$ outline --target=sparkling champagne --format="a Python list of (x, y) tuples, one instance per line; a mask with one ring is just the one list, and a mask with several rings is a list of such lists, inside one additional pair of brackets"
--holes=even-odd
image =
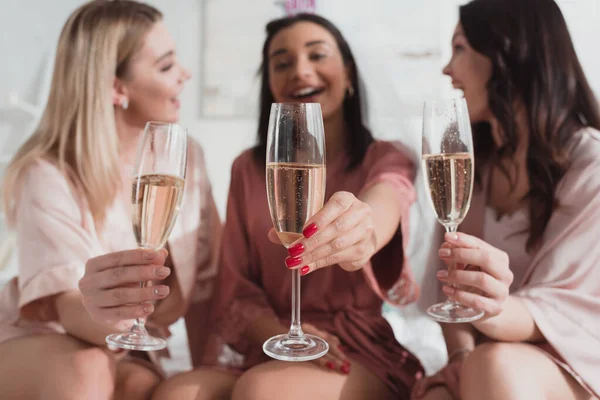
[(266, 167), (267, 179), (267, 191), (269, 206), (273, 223), (281, 241), (286, 247), (302, 237), (301, 233), (307, 220), (323, 207), (325, 188), (326, 169), (324, 165), (284, 163), (268, 163)]
[(439, 222), (445, 226), (459, 225), (469, 210), (473, 183), (473, 157), (468, 153), (454, 153), (452, 154), (435, 154), (423, 155), (422, 162), (424, 173), (433, 207)]
[(175, 176), (156, 174), (148, 174), (133, 180), (132, 200), (133, 210), (133, 226), (137, 242), (140, 247), (158, 249), (164, 246), (176, 221), (183, 195), (184, 180)]

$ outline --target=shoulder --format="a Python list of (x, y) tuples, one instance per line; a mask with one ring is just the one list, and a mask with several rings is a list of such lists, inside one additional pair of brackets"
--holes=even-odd
[(259, 167), (254, 156), (253, 147), (245, 150), (237, 156), (234, 160), (232, 164), (232, 173), (247, 173), (255, 170)]
[(570, 153), (570, 159), (571, 163), (560, 183), (557, 189), (557, 195), (563, 203), (571, 204), (575, 203), (580, 204), (588, 203), (598, 197), (597, 195), (600, 190), (600, 132), (592, 128), (585, 128), (578, 132), (574, 138)]
[(398, 141), (392, 141), (376, 140), (370, 144), (364, 159), (378, 160), (385, 156), (406, 160), (407, 162), (414, 163), (415, 157), (405, 145)]
[(407, 147), (397, 141), (389, 141), (375, 140), (369, 147), (363, 161), (363, 167), (369, 170), (374, 169), (391, 169), (404, 171), (403, 173), (413, 176), (416, 163), (416, 158)]
[(600, 131), (593, 128), (585, 128), (576, 133), (572, 147), (570, 156), (571, 160), (571, 167), (575, 169), (585, 169), (591, 167), (600, 167)]
[(30, 194), (37, 193), (42, 194), (48, 199), (58, 195), (63, 195), (71, 192), (69, 180), (65, 173), (62, 172), (56, 163), (46, 159), (40, 159), (33, 162), (23, 170), (19, 178), (19, 186), (21, 194)]

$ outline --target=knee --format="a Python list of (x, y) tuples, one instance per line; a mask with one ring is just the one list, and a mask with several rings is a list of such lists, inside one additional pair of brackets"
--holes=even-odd
[(265, 374), (249, 370), (238, 379), (235, 385), (232, 396), (232, 400), (273, 400), (281, 398), (281, 394), (276, 388), (276, 380), (271, 379), (267, 376)]
[(116, 390), (118, 393), (118, 398), (135, 400), (142, 399), (150, 399), (153, 393), (159, 384), (160, 380), (159, 376), (149, 370), (145, 369), (143, 370), (137, 370), (127, 374), (117, 386)]
[(512, 369), (511, 367), (514, 349), (512, 348), (510, 343), (486, 343), (476, 347), (463, 362), (460, 379), (460, 388), (462, 399), (470, 399), (469, 394), (477, 393), (484, 385), (485, 390), (493, 390), (492, 386), (497, 382), (505, 382), (505, 380)]
[(115, 366), (113, 356), (101, 348), (91, 348), (77, 351), (67, 356), (66, 362), (71, 365), (68, 369), (72, 371), (74, 379), (72, 381), (74, 385), (68, 391), (73, 394), (73, 399), (110, 399), (113, 393), (115, 384)]

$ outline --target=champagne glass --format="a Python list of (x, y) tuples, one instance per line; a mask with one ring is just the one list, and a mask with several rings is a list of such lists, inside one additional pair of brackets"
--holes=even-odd
[[(320, 104), (316, 103), (274, 103), (271, 108), (267, 140), (266, 163), (267, 195), (272, 221), (278, 236), (283, 245), (288, 248), (301, 238), (304, 226), (308, 219), (323, 207), (326, 175), (324, 130)], [(316, 336), (303, 333), (300, 320), (300, 272), (296, 268), (292, 273), (292, 311), (291, 326), (288, 333), (272, 337), (264, 343), (263, 349), (266, 354), (275, 359), (286, 361), (306, 361), (318, 358), (326, 354), (330, 346), (324, 340)]]
[[(439, 222), (443, 225), (447, 232), (455, 232), (469, 210), (472, 192), (474, 173), (474, 166), (473, 145), (470, 121), (466, 102), (464, 98), (428, 102), (424, 103), (422, 142), (422, 165), (424, 176), (432, 206)], [(427, 311), (429, 315), (439, 322), (463, 323), (477, 320), (483, 316), (484, 312), (464, 306), (457, 302), (449, 300), (429, 307)], [(452, 263), (448, 270), (452, 270), (456, 267)]]
[[(187, 155), (187, 135), (185, 129), (175, 124), (155, 122), (148, 122), (138, 148), (137, 158), (132, 185), (132, 213), (133, 228), (137, 243), (140, 248), (155, 250), (161, 249), (165, 244), (176, 222), (184, 190)], [(129, 332), (112, 334), (106, 337), (106, 343), (123, 349), (146, 351), (165, 349), (167, 343), (164, 339), (151, 336), (146, 330), (144, 318), (137, 318)], [(145, 287), (145, 282), (141, 282), (141, 287)]]

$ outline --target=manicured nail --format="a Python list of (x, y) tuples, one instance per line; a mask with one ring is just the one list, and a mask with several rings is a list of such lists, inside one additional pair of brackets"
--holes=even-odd
[(288, 268), (291, 268), (299, 265), (302, 261), (301, 257), (289, 257), (285, 259), (285, 262)]
[(329, 361), (326, 363), (326, 367), (330, 369), (330, 370), (334, 370), (335, 368), (334, 364), (332, 363), (334, 362)]
[(443, 248), (439, 250), (438, 253), (440, 257), (447, 257), (451, 256), (451, 250), (449, 249)]
[(348, 375), (350, 372), (350, 366), (344, 365), (343, 364), (340, 368), (340, 371), (345, 374)]
[(157, 277), (162, 278), (163, 278), (167, 277), (170, 273), (170, 269), (166, 267), (159, 267), (155, 269), (155, 273)]
[(349, 368), (351, 367), (351, 363), (347, 360), (344, 360), (342, 365), (347, 367)]
[(443, 279), (447, 278), (448, 276), (448, 271), (444, 270), (442, 270), (437, 272), (437, 277)]
[(154, 293), (156, 296), (163, 297), (169, 294), (169, 287), (165, 286), (160, 286), (154, 289)]
[(458, 241), (459, 239), (459, 237), (457, 233), (446, 233), (446, 238), (451, 241)]
[(301, 243), (297, 243), (297, 244), (293, 246), (288, 249), (288, 254), (289, 252), (290, 257), (295, 257), (299, 256), (303, 253), (305, 248), (303, 244)]
[(310, 267), (309, 266), (305, 266), (301, 268), (301, 276), (305, 276), (310, 271)]
[(154, 260), (158, 258), (157, 255), (157, 253), (153, 251), (148, 251), (144, 253), (144, 259), (149, 260)]
[(455, 293), (455, 289), (449, 286), (443, 286), (442, 290), (444, 290), (442, 291), (448, 295), (451, 295)]
[(312, 223), (303, 230), (303, 236), (304, 234), (305, 238), (309, 238), (316, 233), (318, 229), (316, 224), (314, 223)]
[(153, 306), (150, 304), (149, 304), (145, 306), (144, 305), (143, 310), (144, 314), (148, 314), (152, 312), (153, 310)]

